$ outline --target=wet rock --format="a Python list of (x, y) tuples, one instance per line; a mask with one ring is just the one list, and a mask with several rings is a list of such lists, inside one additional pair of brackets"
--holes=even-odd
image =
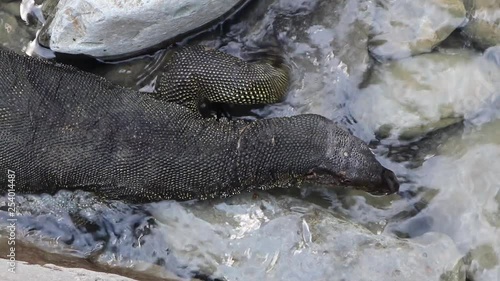
[(1, 10), (14, 16), (19, 17), (20, 15), (20, 5), (18, 1), (5, 1), (4, 3), (0, 2), (0, 4)]
[(198, 29), (219, 19), (246, 1), (242, 0), (221, 0), (213, 1), (201, 0), (137, 1), (77, 0), (60, 0), (53, 17), (48, 19), (48, 23), (41, 35), (40, 43), (45, 46), (49, 46), (53, 51), (72, 54), (83, 54), (95, 57), (116, 57), (130, 55), (158, 45), (163, 42), (172, 40)]
[(380, 60), (398, 59), (431, 51), (437, 45), (446, 38), (458, 27), (465, 21), (465, 10), (462, 1), (458, 0), (423, 0), (419, 1), (407, 0), (377, 0), (378, 4), (374, 12), (374, 21), (372, 25), (371, 34), (369, 45), (370, 51), (373, 56)]
[(101, 280), (118, 281), (132, 281), (135, 279), (132, 279), (113, 274), (98, 272), (77, 268), (67, 268), (49, 264), (43, 265), (36, 265), (18, 261), (16, 263), (16, 272), (12, 273), (7, 270), (8, 266), (8, 261), (4, 259), (0, 259), (0, 264), (4, 270), (0, 271), (0, 279), (3, 280), (15, 281), (32, 280), (35, 275), (36, 279), (42, 281), (64, 281), (68, 280), (91, 281)]
[(22, 21), (14, 15), (11, 14), (4, 11), (0, 11), (0, 44), (4, 47), (10, 49), (19, 53), (23, 53), (25, 47), (29, 44), (30, 40), (34, 38), (34, 34), (31, 34), (27, 26), (23, 25)]
[(431, 53), (375, 66), (372, 73), (360, 94), (355, 97), (350, 105), (351, 113), (366, 132), (374, 134), (381, 138), (397, 138), (412, 139), (423, 135), (429, 132), (463, 120), (479, 123), (487, 122), (494, 116), (499, 106), (500, 86), (500, 68), (492, 60), (472, 52), (459, 50), (448, 53)]
[[(132, 277), (137, 275), (122, 270), (129, 269), (138, 273), (146, 280), (152, 276), (164, 278), (188, 277), (193, 275), (188, 264), (179, 264), (167, 245), (164, 237), (170, 235), (162, 229), (157, 227), (155, 220), (148, 211), (141, 206), (128, 205), (122, 202), (106, 202), (89, 193), (77, 191), (77, 192), (61, 191), (52, 196), (45, 194), (40, 196), (28, 195), (17, 195), (16, 200), (16, 234), (16, 244), (28, 244), (52, 253), (59, 253), (59, 257), (53, 257), (53, 263), (62, 264), (67, 260), (62, 258), (72, 259), (74, 264), (79, 264), (75, 259), (87, 259), (92, 262), (91, 269), (119, 272)], [(8, 214), (5, 199), (1, 198), (0, 203), (0, 221), (7, 223)], [(0, 232), (0, 240), (5, 246), (8, 233), (6, 227), (1, 227)], [(25, 255), (25, 259), (31, 260), (30, 255)]]
[[(357, 91), (357, 85), (362, 81), (364, 73), (369, 66), (371, 59), (367, 50), (370, 10), (373, 5), (372, 1), (360, 0), (317, 0), (313, 1), (295, 0), (258, 1), (267, 5), (264, 16), (247, 16), (233, 26), (227, 36), (221, 39), (222, 43), (221, 49), (232, 54), (238, 55), (244, 47), (273, 38), (277, 38), (278, 43), (292, 67), (292, 75), (290, 87), (285, 102), (268, 106), (255, 112), (262, 117), (286, 116), (304, 113), (316, 113), (341, 122), (344, 116), (346, 97)], [(212, 40), (207, 42), (207, 44), (214, 44)], [(220, 42), (215, 39), (216, 45)]]
[(133, 58), (114, 64), (101, 64), (91, 71), (96, 74), (105, 77), (107, 80), (119, 85), (144, 92), (153, 92), (155, 88), (157, 77), (161, 69), (170, 52), (165, 50), (160, 50), (151, 55)]
[(471, 126), (466, 132), (455, 137), (444, 143), (440, 147), (439, 155), (431, 158), (425, 162), (423, 166), (416, 170), (416, 175), (414, 179), (416, 185), (429, 187), (437, 191), (436, 196), (430, 200), (428, 206), (414, 217), (402, 223), (394, 224), (389, 224), (388, 229), (394, 228), (409, 233), (411, 237), (418, 236), (419, 227), (414, 227), (424, 218), (432, 218), (432, 222), (428, 226), (428, 231), (446, 234), (452, 239), (460, 252), (465, 255), (464, 261), (469, 279), (479, 281), (497, 280), (500, 273), (500, 211), (500, 176), (498, 172), (500, 164), (497, 160), (500, 155), (500, 121), (496, 120), (482, 126)]
[(396, 145), (387, 147), (387, 151), (386, 155), (394, 162), (404, 162), (409, 167), (419, 167), (427, 159), (437, 154), (440, 146), (451, 138), (462, 133), (464, 129), (464, 123), (460, 122), (431, 132), (421, 138), (411, 142), (402, 142)]
[[(257, 199), (251, 200), (251, 195), (242, 196), (213, 206), (214, 210), (207, 213), (207, 205), (196, 205), (184, 210), (171, 205), (163, 204), (155, 205), (152, 212), (165, 228), (178, 234), (167, 237), (179, 259), (214, 268), (217, 273), (231, 280), (238, 278), (242, 280), (321, 280), (333, 275), (339, 280), (438, 280), (443, 271), (453, 270), (461, 258), (451, 240), (444, 235), (429, 233), (418, 239), (412, 240), (399, 239), (386, 235), (376, 235), (361, 226), (336, 218), (334, 214), (327, 210), (301, 200), (284, 197), (276, 198), (263, 194)], [(204, 235), (200, 236), (191, 231), (193, 226), (203, 231)], [(182, 221), (191, 221), (190, 226), (186, 225)], [(173, 206), (175, 211), (166, 211)]]
[[(434, 154), (445, 155), (463, 156), (472, 147), (487, 145), (492, 144), (500, 146), (500, 122), (499, 115), (496, 119), (480, 126), (470, 125), (466, 127), (464, 132), (441, 142), (438, 151)], [(500, 220), (493, 224), (500, 226)], [(500, 197), (496, 200), (500, 203)]]
[[(38, 28), (39, 30), (45, 21), (41, 8), (41, 3), (36, 3), (35, 0), (23, 0), (18, 9), (20, 13), (20, 18), (28, 24), (35, 24), (35, 23), (40, 25)], [(45, 5), (50, 5), (47, 0), (44, 4)]]
[[(120, 202), (102, 202), (86, 193), (60, 192), (54, 196), (18, 196), (17, 242), (32, 243), (49, 252), (57, 251), (62, 257), (81, 258), (96, 264), (97, 268), (112, 267), (115, 272), (121, 269), (132, 269), (142, 276), (168, 278), (174, 277), (171, 272), (185, 278), (196, 276), (192, 272), (205, 272), (212, 277), (224, 277), (230, 280), (321, 280), (331, 275), (346, 280), (438, 280), (442, 272), (454, 272), (458, 275), (457, 267), (462, 257), (448, 236), (436, 233), (429, 233), (414, 239), (400, 239), (388, 233), (375, 234), (361, 225), (338, 218), (336, 213), (306, 201), (287, 196), (274, 196), (264, 193), (240, 195), (226, 200), (214, 200), (209, 202), (183, 203), (168, 201), (138, 206), (129, 206)], [(5, 240), (4, 236), (3, 229), (0, 233), (0, 240)], [(7, 215), (4, 211), (0, 211), (0, 218)], [(450, 279), (450, 281), (463, 281), (463, 279)]]
[(463, 0), (467, 13), (469, 21), (463, 30), (463, 32), (481, 48), (487, 48), (495, 45), (500, 44), (500, 2), (496, 0)]

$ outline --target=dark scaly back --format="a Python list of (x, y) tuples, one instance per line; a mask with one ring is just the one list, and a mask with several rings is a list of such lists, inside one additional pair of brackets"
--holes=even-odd
[(155, 100), (147, 95), (114, 85), (104, 79), (74, 68), (0, 50), (0, 182), (7, 183), (7, 168), (16, 172), (16, 192), (21, 193), (50, 193), (62, 189), (80, 189), (94, 191), (108, 198), (143, 201), (203, 199), (228, 196), (256, 188), (266, 188), (290, 183), (319, 168), (332, 175), (342, 175), (370, 184), (384, 184), (384, 169), (371, 154), (367, 146), (353, 136), (346, 133), (341, 134), (332, 122), (318, 115), (302, 115), (289, 118), (266, 119), (253, 122), (203, 119), (196, 113), (178, 104)]
[(6, 182), (6, 169), (14, 170), (17, 175), (17, 192), (22, 193), (52, 192), (62, 189), (80, 189), (96, 191), (112, 198), (126, 198), (153, 201), (163, 199), (188, 199), (201, 197), (204, 190), (195, 190), (204, 182), (209, 183), (219, 177), (231, 177), (231, 155), (225, 160), (220, 148), (233, 140), (235, 135), (231, 134), (232, 126), (217, 125), (200, 119), (194, 113), (179, 105), (157, 101), (143, 94), (118, 87), (99, 77), (69, 67), (14, 54), (0, 49), (1, 78), (0, 83), (0, 144), (0, 182)]
[(279, 56), (270, 56), (265, 60), (253, 62), (246, 62), (236, 57), (208, 47), (198, 45), (183, 48), (173, 54), (169, 62), (165, 65), (159, 81), (156, 98), (181, 104), (195, 111), (201, 101), (206, 100), (211, 102), (248, 105), (273, 103), (281, 101), (285, 95), (288, 88), (289, 78), (289, 69), (284, 59)]
[[(262, 158), (258, 156), (259, 151), (247, 151), (247, 143), (259, 143), (251, 139), (258, 136), (258, 126), (252, 126), (252, 130), (241, 130), (250, 123), (242, 121), (218, 121), (211, 119), (201, 119), (197, 114), (182, 106), (156, 100), (144, 94), (118, 87), (97, 76), (69, 67), (0, 50), (1, 79), (0, 84), (0, 142), (2, 146), (0, 153), (0, 182), (6, 182), (7, 168), (17, 173), (17, 192), (22, 193), (50, 193), (62, 189), (80, 189), (94, 191), (106, 197), (139, 201), (155, 201), (163, 199), (175, 199), (179, 200), (202, 199), (232, 195), (272, 180), (271, 174), (285, 176), (289, 167), (284, 158), (274, 163), (268, 149), (261, 148)], [(264, 160), (274, 169), (254, 175), (237, 171), (248, 171), (247, 166)], [(282, 120), (284, 132), (289, 121)], [(245, 142), (239, 140), (243, 132), (245, 136)]]

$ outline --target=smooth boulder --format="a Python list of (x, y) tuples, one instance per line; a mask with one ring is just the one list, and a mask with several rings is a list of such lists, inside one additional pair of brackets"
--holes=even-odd
[(500, 68), (490, 56), (477, 54), (473, 52), (456, 50), (448, 53), (434, 53), (417, 56), (375, 66), (368, 80), (358, 95), (354, 96), (349, 110), (353, 116), (363, 128), (365, 132), (372, 133), (381, 137), (412, 139), (418, 137), (435, 130), (466, 119), (471, 121), (486, 122), (490, 117), (483, 115), (489, 113), (494, 112), (495, 102), (500, 97)]
[(500, 162), (496, 159), (500, 158), (500, 120), (494, 120), (480, 127), (471, 127), (462, 134), (457, 135), (444, 142), (440, 143), (437, 153), (416, 170), (416, 174), (413, 179), (417, 182), (416, 186), (424, 186), (428, 188), (421, 196), (429, 201), (427, 207), (413, 217), (403, 222), (396, 222), (389, 224), (388, 229), (396, 229), (411, 236), (417, 236), (424, 232), (436, 232), (450, 236), (456, 246), (463, 255), (468, 280), (487, 281), (499, 280), (500, 274), (500, 201), (500, 176), (498, 172), (500, 168)]
[(380, 0), (374, 11), (374, 21), (370, 33), (369, 49), (372, 55), (380, 60), (398, 59), (410, 56), (429, 52), (437, 45), (445, 39), (458, 27), (464, 23), (465, 19), (465, 9), (461, 0), (421, 0), (417, 1), (411, 0)]
[(171, 40), (175, 40), (215, 23), (248, 1), (244, 0), (166, 0), (162, 1), (146, 0), (129, 1), (125, 0), (110, 1), (106, 0), (60, 0), (56, 8), (53, 17), (47, 20), (47, 24), (39, 37), (41, 44), (57, 52), (72, 54), (82, 54), (100, 58), (129, 56)]
[(500, 44), (500, 2), (497, 0), (464, 0), (464, 4), (467, 10), (469, 22), (463, 30), (464, 34), (465, 34), (480, 47), (485, 48)]

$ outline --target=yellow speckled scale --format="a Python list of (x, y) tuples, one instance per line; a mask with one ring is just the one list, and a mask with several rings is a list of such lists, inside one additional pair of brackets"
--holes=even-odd
[(157, 90), (156, 98), (181, 104), (193, 110), (197, 110), (200, 102), (206, 100), (211, 102), (248, 105), (274, 103), (282, 100), (287, 91), (289, 79), (288, 67), (282, 62), (278, 62), (276, 67), (267, 62), (246, 62), (238, 58), (214, 49), (202, 46), (190, 46), (177, 51), (164, 67)]

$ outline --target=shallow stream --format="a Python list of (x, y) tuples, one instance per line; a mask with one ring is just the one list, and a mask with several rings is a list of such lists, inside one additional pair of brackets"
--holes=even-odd
[[(385, 27), (384, 18), (394, 1), (340, 0), (261, 0), (254, 3), (227, 24), (188, 43), (212, 46), (238, 56), (244, 56), (245, 50), (265, 42), (278, 43), (292, 64), (292, 85), (285, 101), (252, 111), (252, 115), (264, 118), (310, 113), (320, 114), (336, 121), (373, 146), (379, 160), (398, 175), (402, 182), (400, 195), (376, 197), (364, 192), (341, 188), (333, 190), (320, 186), (244, 194), (223, 200), (178, 203), (168, 201), (142, 205), (130, 205), (120, 202), (103, 202), (87, 193), (62, 191), (53, 196), (18, 195), (18, 238), (23, 245), (21, 259), (42, 263), (46, 262), (118, 273), (140, 280), (152, 280), (156, 277), (176, 279), (180, 277), (223, 278), (230, 280), (389, 280), (498, 281), (500, 275), (500, 48), (480, 49), (458, 30), (431, 48), (417, 44), (382, 46), (380, 42), (406, 42), (419, 35), (418, 29), (429, 22), (415, 21), (404, 12), (390, 14), (391, 20), (411, 27), (412, 32), (396, 31), (373, 35)], [(86, 64), (87, 69), (123, 85), (150, 91), (155, 75), (147, 76), (166, 52), (160, 52), (153, 56), (143, 57), (116, 64)], [(37, 52), (32, 42), (38, 26), (34, 23), (26, 25), (14, 7), (20, 3), (1, 1), (0, 6), (0, 39), (5, 47), (21, 52)], [(0, 245), (6, 245), (5, 221), (7, 214), (2, 206), (0, 213)], [(428, 8), (440, 18), (445, 18), (446, 11)], [(460, 25), (459, 16), (454, 10), (452, 24)], [(35, 249), (44, 251), (45, 255), (30, 255)]]

